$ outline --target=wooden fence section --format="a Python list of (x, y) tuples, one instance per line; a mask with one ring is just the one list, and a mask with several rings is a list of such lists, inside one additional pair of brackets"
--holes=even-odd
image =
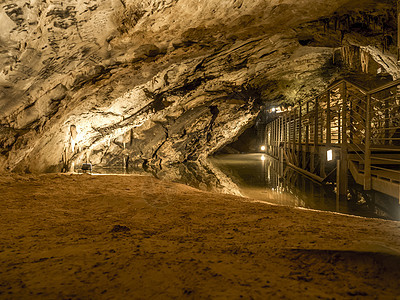
[(347, 178), (349, 170), (356, 182), (363, 185), (365, 190), (377, 190), (399, 199), (400, 187), (400, 80), (394, 81), (379, 88), (369, 91), (346, 80), (342, 80), (314, 98), (300, 103), (284, 112), (276, 114), (275, 119), (266, 126), (265, 145), (268, 154), (313, 178), (323, 183), (330, 178), (338, 178), (337, 182), (338, 194), (347, 195)]

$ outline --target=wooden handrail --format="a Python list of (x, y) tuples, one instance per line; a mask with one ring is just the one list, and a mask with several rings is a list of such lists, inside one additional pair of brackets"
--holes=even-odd
[(368, 95), (374, 94), (384, 90), (395, 86), (400, 85), (400, 79), (388, 83), (383, 85), (380, 87), (370, 90), (368, 90), (346, 79), (341, 79), (341, 80), (331, 85), (326, 89), (322, 92), (316, 96), (313, 96), (313, 97), (306, 100), (305, 103), (314, 101), (315, 99), (323, 96), (331, 90), (340, 87), (341, 84), (345, 83), (354, 87), (360, 91), (362, 93), (367, 96)]

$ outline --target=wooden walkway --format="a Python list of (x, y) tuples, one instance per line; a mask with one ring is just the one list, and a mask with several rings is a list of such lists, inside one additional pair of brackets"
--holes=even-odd
[(316, 97), (299, 103), (283, 112), (272, 113), (274, 117), (273, 121), (267, 124), (265, 137), (266, 153), (287, 164), (310, 177), (321, 182), (336, 179), (338, 194), (347, 196), (347, 178), (350, 173), (356, 182), (364, 186), (364, 190), (375, 190), (397, 198), (400, 194), (400, 79), (373, 90), (367, 90), (346, 80), (341, 80)]

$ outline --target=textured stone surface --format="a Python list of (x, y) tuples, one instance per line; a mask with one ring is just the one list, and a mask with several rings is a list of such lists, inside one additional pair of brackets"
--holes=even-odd
[[(86, 161), (101, 165), (121, 165), (127, 161), (159, 166), (165, 164), (195, 159), (211, 154), (234, 139), (255, 120), (260, 108), (266, 103), (292, 103), (324, 88), (346, 70), (376, 74), (378, 68), (382, 74), (398, 78), (400, 73), (395, 63), (395, 34), (394, 1), (355, 1), (343, 0), (331, 2), (316, 0), (245, 1), (235, 0), (224, 1), (162, 0), (135, 1), (121, 0), (15, 1), (7, 0), (1, 2), (0, 19), (0, 73), (0, 170), (43, 171), (66, 169)], [(370, 62), (366, 69), (361, 67), (361, 55)]]

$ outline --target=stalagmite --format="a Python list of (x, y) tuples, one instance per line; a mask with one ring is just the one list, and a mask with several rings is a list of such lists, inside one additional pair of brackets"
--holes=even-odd
[(77, 130), (75, 125), (71, 125), (70, 128), (70, 140), (71, 150), (73, 154), (75, 152), (75, 148), (77, 139)]

